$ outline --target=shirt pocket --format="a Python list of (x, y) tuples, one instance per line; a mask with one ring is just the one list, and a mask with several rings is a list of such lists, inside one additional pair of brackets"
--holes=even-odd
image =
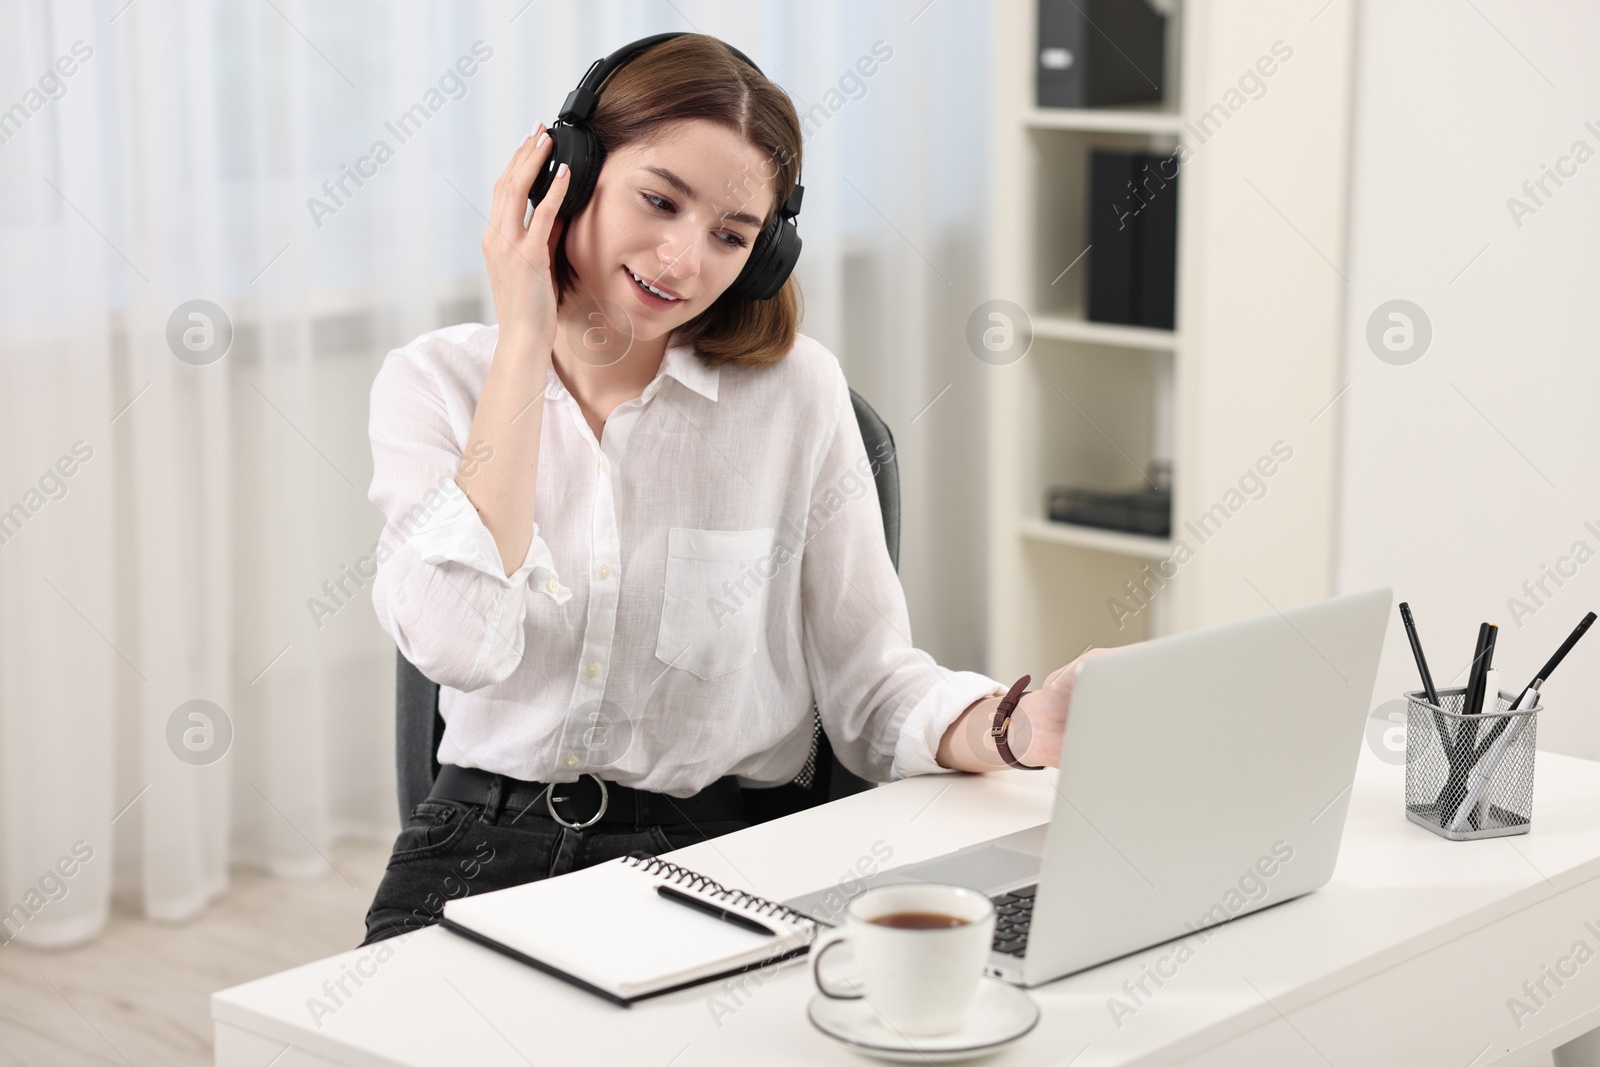
[[(718, 531), (674, 527), (670, 529), (664, 581), (664, 594), (656, 657), (663, 663), (689, 671), (703, 680), (715, 679), (744, 667), (754, 656), (766, 608), (768, 579), (762, 579), (755, 565), (771, 553), (775, 528), (740, 531)], [(750, 575), (741, 590), (739, 578)]]

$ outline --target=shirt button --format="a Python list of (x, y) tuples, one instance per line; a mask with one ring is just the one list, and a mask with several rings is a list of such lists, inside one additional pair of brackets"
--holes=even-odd
[(572, 754), (568, 754), (563, 761), (568, 768), (575, 768), (578, 764), (578, 760), (576, 756)]
[(586, 671), (589, 676), (593, 677), (597, 675), (599, 671), (599, 667), (597, 662), (592, 661), (586, 666)]
[(559, 583), (557, 579), (551, 577), (546, 584), (546, 589), (552, 594), (558, 593), (559, 588)]
[(603, 457), (599, 462), (599, 468), (602, 473), (608, 473), (608, 465)]
[(602, 564), (598, 569), (598, 576), (603, 579), (608, 578), (611, 574), (611, 569), (608, 564)]

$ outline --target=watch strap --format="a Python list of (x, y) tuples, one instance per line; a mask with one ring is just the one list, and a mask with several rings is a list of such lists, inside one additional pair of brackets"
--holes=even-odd
[(1008, 733), (1013, 712), (1031, 679), (1030, 675), (1025, 674), (1012, 685), (996, 709), (990, 732), (1000, 756), (1010, 767), (1027, 770), (1045, 769), (1044, 767), (1024, 764), (1017, 759), (1009, 746)]

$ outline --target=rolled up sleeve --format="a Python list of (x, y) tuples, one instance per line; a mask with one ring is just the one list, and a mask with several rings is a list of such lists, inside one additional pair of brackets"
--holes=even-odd
[(529, 584), (559, 604), (571, 598), (570, 590), (560, 584), (550, 550), (540, 534), (537, 522), (524, 561), (512, 574), (506, 576), (496, 542), (475, 508), (452, 476), (439, 491), (443, 503), (417, 526), (410, 535), (409, 542), (424, 563), (435, 565), (454, 563), (504, 582), (508, 588)]
[(373, 587), (374, 607), (381, 626), (408, 660), (433, 681), (465, 692), (504, 680), (522, 660), (528, 587), (560, 604), (571, 598), (571, 590), (561, 584), (548, 546), (535, 525), (526, 557), (508, 577), (493, 536), (454, 479), (463, 459), (464, 443), (451, 428), (438, 382), (403, 349), (389, 354), (372, 387), (369, 427), (375, 470), (369, 496), (386, 517)]
[(888, 553), (874, 478), (886, 455), (869, 457), (854, 415), (843, 373), (836, 380), (832, 431), (811, 492), (801, 572), (806, 666), (823, 726), (841, 763), (858, 777), (881, 782), (951, 770), (939, 765), (935, 755), (944, 732), (974, 701), (1004, 694), (1006, 687), (980, 673), (946, 670), (912, 643), (904, 590)]
[(891, 780), (922, 774), (944, 773), (954, 770), (938, 764), (936, 754), (944, 734), (967, 707), (984, 698), (1003, 696), (1007, 689), (988, 677), (976, 672), (954, 672), (935, 666), (941, 675), (941, 681), (930, 686), (926, 694), (911, 709), (900, 730), (891, 769)]

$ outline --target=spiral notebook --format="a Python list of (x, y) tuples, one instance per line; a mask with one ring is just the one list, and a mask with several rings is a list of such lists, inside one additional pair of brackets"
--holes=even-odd
[[(446, 902), (441, 921), (446, 928), (621, 1005), (737, 973), (807, 952), (819, 925), (810, 916), (753, 894), (726, 888), (710, 878), (656, 857), (633, 854), (552, 878)], [(657, 894), (658, 885), (667, 885), (768, 927), (770, 935), (757, 933)]]

